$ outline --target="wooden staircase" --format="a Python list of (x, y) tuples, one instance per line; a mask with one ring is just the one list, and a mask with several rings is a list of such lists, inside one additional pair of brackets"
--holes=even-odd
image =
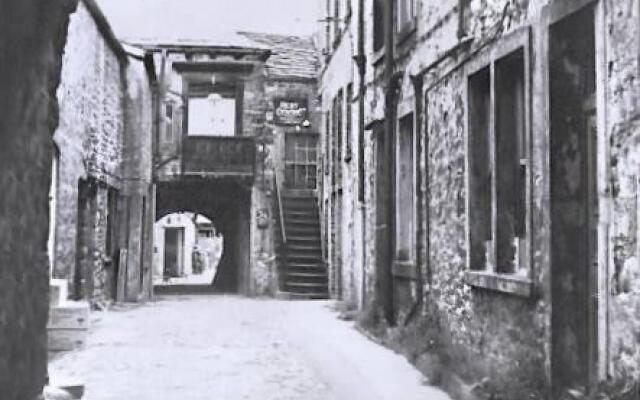
[(323, 261), (321, 243), (319, 214), (315, 194), (311, 191), (283, 190), (283, 205), (282, 209), (286, 242), (282, 243), (280, 254), (283, 278), (283, 290), (290, 298), (317, 299), (328, 299), (328, 278), (326, 266)]

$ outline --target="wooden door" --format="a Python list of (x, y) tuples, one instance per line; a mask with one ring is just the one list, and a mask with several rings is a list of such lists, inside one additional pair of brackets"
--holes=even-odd
[(596, 172), (597, 158), (597, 148), (596, 107), (594, 13), (592, 7), (586, 7), (551, 26), (549, 47), (550, 59), (550, 105), (551, 241), (552, 317), (552, 383), (555, 399), (570, 389), (587, 390), (596, 383), (594, 377), (598, 362), (597, 350), (598, 266), (598, 197)]
[(164, 264), (164, 277), (177, 277), (180, 275), (181, 255), (181, 234), (182, 228), (165, 228)]
[(393, 302), (392, 298), (393, 288), (393, 282), (391, 274), (392, 242), (391, 228), (392, 224), (392, 176), (393, 172), (392, 161), (393, 138), (385, 133), (384, 122), (375, 123), (373, 131), (376, 142), (376, 180), (375, 184), (376, 190), (376, 288), (380, 295), (381, 302), (388, 322), (393, 323)]

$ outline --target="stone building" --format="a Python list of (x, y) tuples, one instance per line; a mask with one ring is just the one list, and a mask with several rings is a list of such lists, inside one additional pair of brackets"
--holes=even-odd
[(149, 298), (151, 294), (151, 248), (147, 244), (151, 237), (154, 204), (151, 168), (153, 121), (153, 60), (138, 49), (123, 46), (115, 37), (102, 13), (93, 0), (82, 0), (71, 17), (62, 65), (61, 80), (57, 93), (60, 106), (59, 126), (53, 136), (54, 150), (52, 189), (53, 203), (50, 245), (53, 278), (68, 280), (71, 298), (89, 300), (94, 307), (103, 308), (110, 300), (133, 301)]
[(324, 109), (322, 143), (324, 157), (321, 196), (323, 230), (332, 294), (367, 313), (383, 315), (387, 323), (402, 326), (418, 318), (438, 326), (440, 347), (446, 350), (452, 366), (471, 382), (485, 380), (490, 389), (508, 398), (557, 398), (569, 389), (596, 391), (602, 385), (625, 387), (640, 380), (639, 326), (640, 290), (638, 203), (638, 63), (640, 2), (615, 0), (457, 1), (430, 2), (419, 0), (371, 1), (321, 0), (325, 28), (317, 32), (322, 51), (319, 91)]
[[(154, 166), (157, 183), (157, 219), (174, 212), (192, 212), (208, 217), (224, 237), (224, 249), (211, 290), (257, 295), (274, 295), (280, 291), (307, 291), (314, 295), (326, 295), (326, 271), (320, 260), (320, 243), (317, 235), (313, 236), (317, 252), (317, 274), (309, 282), (303, 279), (299, 287), (287, 280), (286, 256), (282, 256), (284, 247), (284, 198), (288, 189), (315, 189), (316, 136), (319, 129), (316, 97), (316, 52), (310, 39), (245, 32), (222, 34), (216, 37), (186, 39), (179, 37), (147, 40), (127, 39), (154, 57), (162, 100), (159, 104), (160, 125), (156, 142)], [(315, 194), (302, 190), (302, 200), (315, 207)]]

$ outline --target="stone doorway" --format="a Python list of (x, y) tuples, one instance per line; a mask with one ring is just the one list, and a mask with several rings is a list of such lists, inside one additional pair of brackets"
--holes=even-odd
[(598, 229), (598, 199), (596, 165), (597, 144), (596, 105), (595, 12), (593, 6), (588, 6), (551, 24), (549, 32), (550, 127), (551, 217), (552, 335), (552, 387), (556, 398), (565, 390), (575, 388), (588, 389), (596, 380), (597, 359)]

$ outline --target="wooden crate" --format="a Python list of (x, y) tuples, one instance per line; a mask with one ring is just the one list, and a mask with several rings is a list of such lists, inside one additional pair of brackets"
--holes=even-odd
[(76, 329), (85, 330), (89, 328), (89, 307), (87, 304), (79, 303), (68, 303), (61, 306), (55, 307), (50, 309), (48, 325), (48, 329)]
[(66, 302), (61, 305), (51, 308), (50, 311), (48, 325), (48, 351), (71, 351), (85, 346), (88, 333), (90, 312), (88, 304), (83, 302)]
[(81, 348), (85, 346), (88, 332), (87, 330), (73, 329), (48, 329), (48, 351), (69, 351)]

